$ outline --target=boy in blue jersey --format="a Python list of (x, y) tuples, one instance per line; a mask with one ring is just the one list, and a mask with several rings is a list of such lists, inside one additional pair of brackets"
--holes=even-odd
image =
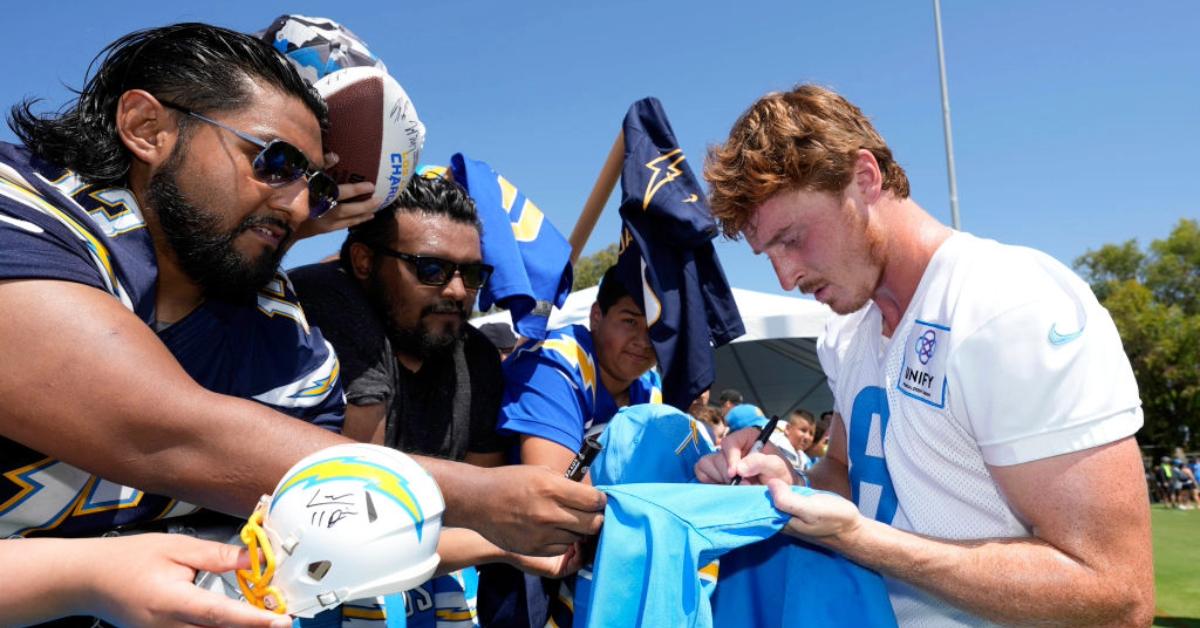
[[(522, 465), (541, 466), (562, 475), (581, 446), (586, 435), (600, 432), (621, 407), (644, 403), (662, 403), (661, 382), (652, 369), (656, 360), (644, 315), (627, 292), (613, 267), (604, 274), (589, 318), (590, 328), (578, 325), (552, 330), (542, 342), (520, 348), (504, 364), (506, 386), (497, 428), (519, 437), (519, 458)], [(551, 611), (547, 595), (538, 590), (558, 592), (560, 584), (555, 581), (542, 582), (498, 564), (481, 568), (480, 614), (486, 623), (499, 626), (543, 625)]]
[(506, 386), (498, 428), (520, 437), (520, 459), (523, 464), (545, 466), (560, 473), (565, 471), (588, 434), (599, 432), (620, 407), (642, 403), (661, 403), (661, 388), (657, 373), (651, 371), (655, 358), (644, 315), (627, 293), (614, 268), (610, 268), (603, 276), (590, 316), (590, 330), (580, 324), (551, 331), (544, 341), (518, 350), (505, 364)]
[[(0, 144), (0, 325), (0, 477), (0, 535), (94, 536), (116, 527), (134, 527), (195, 509), (184, 502), (243, 516), (299, 458), (318, 449), (347, 441), (308, 422), (336, 429), (343, 404), (336, 359), (296, 303), (286, 276), (275, 272), (281, 253), (306, 221), (332, 208), (337, 187), (319, 170), (328, 163), (320, 142), (325, 104), (275, 50), (251, 37), (205, 24), (181, 24), (129, 34), (108, 47), (77, 101), (58, 115), (35, 115), (27, 103), (12, 110), (11, 125), (25, 146)], [(421, 459), (447, 497), (447, 524), (470, 526), (507, 548), (547, 554), (563, 552), (580, 535), (598, 530), (604, 498), (595, 491), (531, 469), (479, 470), (449, 462)]]

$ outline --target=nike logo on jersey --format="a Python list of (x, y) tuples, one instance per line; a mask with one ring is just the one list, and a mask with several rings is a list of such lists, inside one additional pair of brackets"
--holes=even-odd
[(1050, 343), (1057, 346), (1066, 344), (1080, 337), (1084, 331), (1084, 327), (1082, 327), (1077, 331), (1067, 334), (1062, 334), (1057, 331), (1056, 324), (1052, 324), (1050, 329), (1048, 338)]

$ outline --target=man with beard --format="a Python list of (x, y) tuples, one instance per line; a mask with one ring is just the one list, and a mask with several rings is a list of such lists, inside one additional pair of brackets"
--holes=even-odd
[[(338, 190), (321, 171), (323, 102), (276, 51), (251, 37), (208, 25), (183, 24), (132, 33), (109, 45), (75, 103), (57, 114), (35, 115), (27, 102), (14, 108), (9, 122), (25, 146), (0, 145), (0, 375), (0, 536), (95, 536), (112, 530), (170, 528), (169, 518), (201, 506), (244, 517), (294, 463), (309, 453), (347, 440), (320, 427), (340, 427), (343, 404), (336, 357), (317, 331), (309, 326), (285, 276), (274, 272), (280, 254), (297, 228), (333, 207)], [(599, 526), (604, 497), (545, 472), (479, 469), (422, 457), (444, 492), (447, 525), (469, 525), (509, 548), (558, 554)], [(219, 621), (219, 615), (200, 615), (192, 621)], [(141, 598), (151, 608), (163, 600)]]
[(478, 292), (493, 270), (482, 262), (479, 220), (472, 200), (458, 184), (442, 178), (414, 177), (393, 203), (349, 231), (338, 260), (294, 269), (289, 272), (310, 321), (330, 339), (341, 361), (348, 403), (344, 434), (359, 440), (384, 444), (408, 453), (431, 455), (486, 466), (501, 465), (506, 443), (495, 430), (504, 383), (498, 353), (484, 335), (466, 322)]
[[(300, 267), (289, 272), (310, 321), (328, 337), (342, 362), (347, 402), (344, 434), (359, 440), (390, 446), (406, 453), (428, 455), (484, 466), (501, 465), (508, 442), (495, 428), (504, 386), (498, 351), (484, 335), (466, 322), (478, 292), (493, 270), (481, 261), (481, 225), (473, 201), (459, 184), (442, 177), (414, 177), (396, 199), (367, 222), (350, 229), (337, 260)], [(407, 593), (409, 614), (427, 614), (430, 618), (409, 618), (410, 625), (432, 625), (438, 616), (475, 617), (474, 594), (477, 578), (472, 568), (448, 575), (449, 570), (500, 561), (543, 575), (559, 575), (570, 566), (570, 559), (538, 559), (505, 552), (468, 529), (445, 528), (439, 543), (439, 576)], [(389, 604), (356, 600), (346, 616), (386, 618)]]
[(1046, 254), (957, 232), (939, 223), (909, 197), (909, 181), (881, 136), (858, 108), (831, 90), (803, 84), (790, 91), (763, 96), (736, 121), (725, 144), (711, 149), (705, 174), (712, 187), (712, 208), (728, 237), (744, 235), (754, 252), (768, 255), (784, 289), (811, 293), (840, 316), (831, 319), (817, 348), (837, 409), (826, 456), (808, 472), (814, 487), (836, 492), (801, 496), (786, 486), (799, 479), (771, 452), (748, 454), (757, 430), (730, 434), (722, 451), (697, 463), (697, 475), (706, 482), (727, 483), (734, 474), (771, 487), (775, 507), (792, 514), (787, 532), (832, 549), (883, 574), (900, 625), (943, 626), (1007, 624), (1150, 625), (1154, 599), (1148, 499), (1135, 433), (1143, 423), (1137, 386), (1114, 322), (1082, 280)]

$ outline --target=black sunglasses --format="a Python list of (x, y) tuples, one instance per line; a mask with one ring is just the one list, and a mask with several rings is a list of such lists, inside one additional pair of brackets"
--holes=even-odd
[(311, 168), (309, 160), (300, 149), (285, 141), (276, 139), (268, 142), (203, 115), (160, 98), (159, 102), (165, 106), (230, 132), (240, 138), (257, 146), (262, 149), (252, 162), (253, 172), (257, 179), (273, 187), (281, 187), (304, 177), (308, 185), (309, 199), (309, 219), (317, 219), (337, 205), (338, 195), (337, 183), (326, 173)]
[(374, 247), (377, 252), (411, 263), (415, 270), (418, 281), (425, 285), (436, 286), (444, 286), (449, 283), (457, 271), (462, 278), (464, 286), (469, 289), (480, 289), (487, 281), (495, 270), (492, 265), (481, 263), (458, 263), (435, 257), (413, 255), (394, 250), (386, 247)]

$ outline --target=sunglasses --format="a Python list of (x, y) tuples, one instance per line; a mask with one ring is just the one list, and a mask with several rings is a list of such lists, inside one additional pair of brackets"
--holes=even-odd
[(386, 247), (375, 247), (376, 252), (405, 261), (412, 264), (419, 282), (425, 285), (436, 286), (446, 286), (457, 272), (461, 276), (464, 286), (469, 289), (476, 290), (482, 288), (494, 271), (493, 265), (481, 263), (458, 263), (435, 257), (413, 255), (394, 250)]
[(163, 105), (232, 133), (238, 137), (262, 149), (253, 160), (252, 166), (255, 178), (271, 187), (281, 187), (304, 177), (308, 185), (309, 219), (315, 219), (321, 217), (338, 203), (338, 184), (323, 171), (312, 169), (308, 159), (301, 150), (286, 141), (278, 140), (265, 141), (213, 119), (162, 99), (158, 99)]

